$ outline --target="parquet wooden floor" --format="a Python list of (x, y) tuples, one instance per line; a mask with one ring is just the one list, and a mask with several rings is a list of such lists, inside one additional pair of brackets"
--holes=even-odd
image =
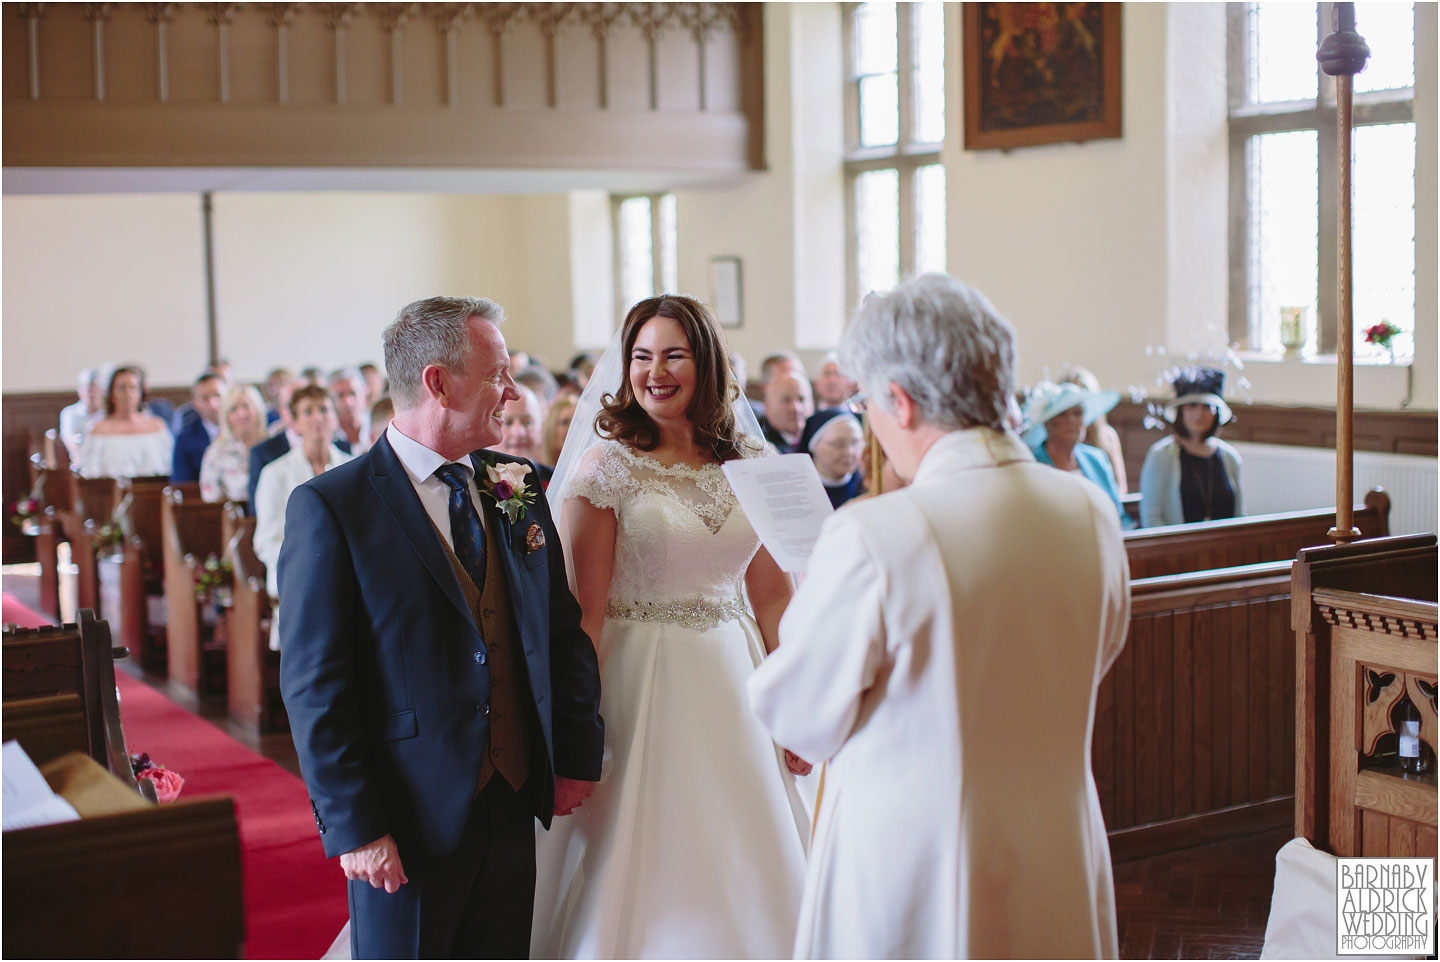
[(1257, 959), (1262, 947), (1273, 886), (1275, 854), (1293, 835), (1287, 828), (1179, 852), (1117, 864), (1114, 868), (1121, 959)]

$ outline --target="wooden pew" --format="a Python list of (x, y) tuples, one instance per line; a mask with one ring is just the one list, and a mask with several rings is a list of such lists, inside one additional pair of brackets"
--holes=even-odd
[(3, 833), (3, 921), (6, 954), (26, 958), (243, 958), (244, 921), (240, 847), (234, 802), (228, 797), (182, 800), (160, 807), (134, 798), (83, 755), (70, 754), (40, 767), (49, 785), (76, 808), (81, 820)]
[(1293, 649), (1288, 624), (1291, 561), (1279, 562), (1131, 580), (1131, 622), (1125, 648), (1098, 689), (1092, 743), (1092, 766), (1115, 861), (1120, 861), (1289, 824), (1294, 773)]
[(162, 504), (162, 529), (164, 586), (167, 614), (166, 654), (169, 678), (190, 692), (203, 695), (220, 689), (224, 655), (215, 647), (223, 641), (223, 631), (216, 637), (215, 625), (195, 593), (196, 572), (210, 555), (221, 558), (226, 547), (222, 539), (223, 504), (202, 502), (197, 496), (188, 497), (184, 488), (173, 486), (166, 489)]
[[(165, 477), (118, 479), (117, 488), (120, 499), (116, 509), (116, 519), (124, 531), (118, 573), (119, 612), (110, 618), (123, 645), (138, 653), (141, 661), (147, 668), (160, 669), (166, 666), (166, 652), (162, 507), (164, 492), (171, 484)], [(178, 486), (198, 500), (198, 483)]]
[(41, 612), (57, 621), (61, 620), (59, 593), (59, 570), (58, 547), (67, 537), (64, 529), (63, 516), (70, 506), (71, 479), (68, 452), (58, 438), (58, 432), (53, 429), (45, 432), (40, 451), (31, 454), (31, 490), (37, 497), (40, 507), (35, 519), (35, 552), (40, 567), (39, 598)]
[(103, 525), (110, 522), (119, 498), (115, 480), (108, 478), (83, 478), (72, 473), (70, 477), (71, 488), (68, 508), (63, 517), (65, 533), (71, 545), (73, 562), (77, 570), (76, 598), (77, 608), (87, 608), (104, 615), (100, 602), (99, 573), (96, 554), (96, 540)]
[[(1435, 534), (1391, 538), (1301, 551), (1293, 572), (1297, 744), (1294, 831), (1317, 847), (1342, 857), (1437, 857), (1436, 701), (1437, 663), (1437, 557)], [(1421, 753), (1430, 766), (1428, 772), (1408, 775), (1400, 769), (1396, 755), (1399, 716), (1405, 701), (1419, 710)]]
[[(1329, 544), (1328, 532), (1334, 521), (1334, 508), (1251, 516), (1185, 525), (1177, 525), (1126, 531), (1124, 537), (1132, 579), (1293, 559), (1301, 548)], [(1388, 535), (1389, 496), (1378, 488), (1367, 494), (1363, 505), (1354, 506), (1355, 525), (1366, 539)]]
[[(84, 728), (84, 739), (78, 746), (128, 786), (154, 799), (153, 784), (141, 785), (133, 775), (123, 732), (114, 672), (114, 659), (127, 656), (124, 649), (113, 649), (108, 623), (96, 619), (92, 611), (81, 609), (76, 623), (37, 629), (5, 628), (0, 650), (3, 655), (3, 699), (8, 709), (14, 701), (71, 697), (78, 699)], [(27, 717), (32, 719), (47, 706), (31, 706)], [(62, 714), (65, 706), (58, 702), (49, 706)]]
[(249, 731), (264, 734), (288, 731), (288, 720), (279, 691), (279, 653), (269, 649), (271, 611), (266, 584), (266, 568), (253, 551), (255, 518), (245, 515), (243, 506), (229, 503), (226, 507), (227, 527), (233, 532), (227, 543), (227, 555), (233, 566), (232, 606), (228, 612), (227, 671), (229, 714), (232, 721)]

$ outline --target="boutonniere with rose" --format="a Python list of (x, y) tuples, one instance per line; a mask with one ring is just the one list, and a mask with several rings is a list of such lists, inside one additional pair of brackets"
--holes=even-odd
[(511, 523), (525, 516), (526, 509), (533, 504), (536, 489), (525, 482), (530, 470), (524, 462), (486, 463), (485, 467), (486, 477), (481, 483), (481, 490), (494, 501), (497, 507)]

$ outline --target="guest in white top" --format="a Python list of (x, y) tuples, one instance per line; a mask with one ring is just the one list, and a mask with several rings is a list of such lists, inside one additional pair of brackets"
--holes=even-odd
[(199, 471), (199, 482), (202, 499), (208, 502), (230, 501), (243, 502), (248, 501), (249, 451), (252, 446), (267, 437), (264, 402), (256, 388), (248, 385), (237, 385), (229, 389), (222, 405), (219, 436), (205, 451)]
[(106, 416), (94, 423), (76, 455), (74, 469), (85, 478), (170, 476), (173, 439), (163, 420), (143, 409), (148, 396), (142, 372), (137, 367), (123, 366), (115, 369), (109, 380), (105, 400)]
[[(264, 467), (259, 476), (253, 508), (256, 520), (253, 544), (256, 555), (267, 566), (267, 587), (272, 598), (278, 597), (277, 563), (284, 535), (286, 505), (294, 489), (319, 474), (348, 461), (350, 457), (332, 443), (337, 424), (336, 410), (325, 388), (308, 385), (294, 390), (289, 401), (292, 423), (302, 442)], [(278, 648), (278, 617), (272, 617), (271, 645)]]
[[(780, 622), (780, 643), (748, 681), (752, 706), (776, 742), (814, 762), (827, 760), (794, 951), (796, 958), (1116, 958), (1118, 949), (1111, 860), (1089, 753), (1097, 685), (1124, 644), (1129, 608), (1127, 559), (1114, 506), (1102, 491), (1074, 475), (1041, 465), (1006, 424), (1015, 366), (1014, 331), (980, 293), (948, 276), (930, 274), (866, 299), (841, 341), (840, 362), (868, 393), (869, 425), (908, 487), (839, 510), (825, 522), (804, 580)], [(1035, 699), (1019, 708), (1016, 685)]]
[(71, 459), (75, 459), (80, 446), (93, 422), (104, 416), (105, 410), (104, 394), (110, 375), (110, 365), (100, 368), (88, 368), (80, 372), (77, 382), (78, 401), (61, 410), (59, 417), (59, 433)]

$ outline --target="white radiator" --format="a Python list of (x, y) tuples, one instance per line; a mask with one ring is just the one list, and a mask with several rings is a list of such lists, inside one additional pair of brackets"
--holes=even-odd
[[(1246, 515), (1330, 507), (1335, 501), (1335, 450), (1329, 449), (1237, 442), (1233, 443), (1243, 459), (1241, 484)], [(1437, 458), (1359, 451), (1353, 454), (1353, 503), (1362, 503), (1366, 492), (1377, 486), (1384, 488), (1391, 500), (1390, 533), (1396, 535), (1437, 531)]]

